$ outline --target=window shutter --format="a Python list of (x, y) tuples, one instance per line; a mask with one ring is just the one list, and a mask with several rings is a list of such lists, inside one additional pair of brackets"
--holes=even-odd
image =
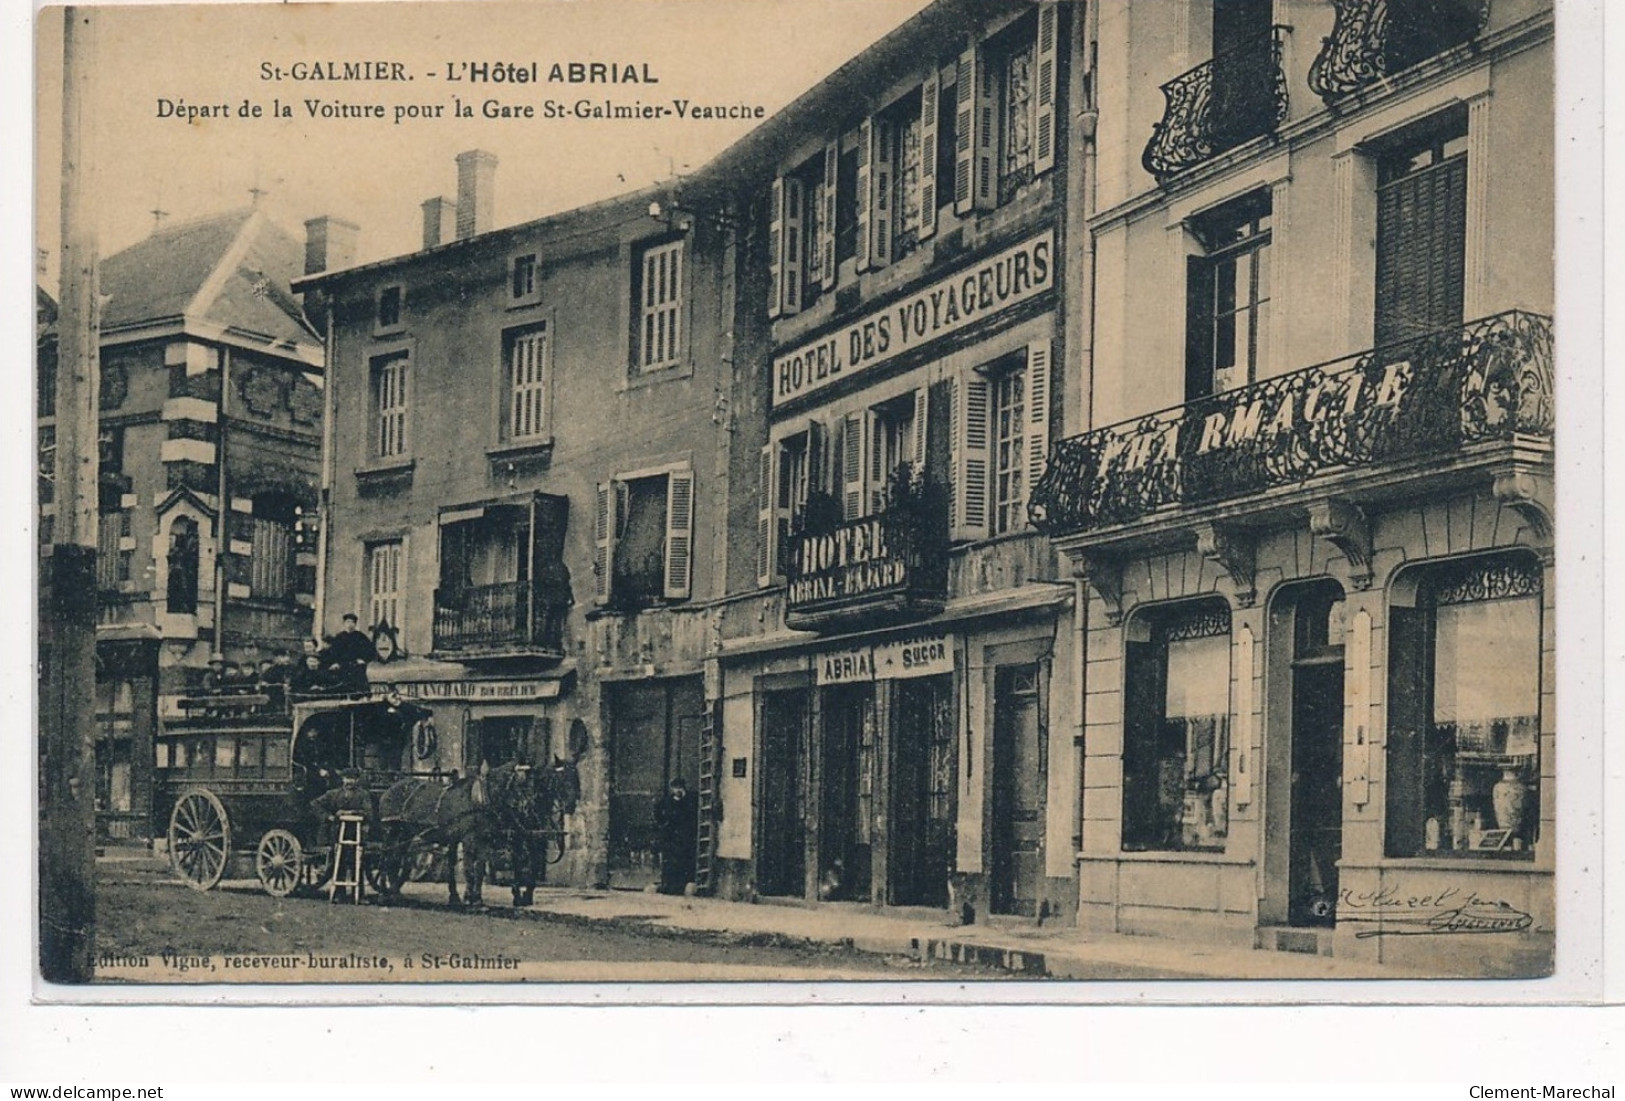
[(615, 485), (611, 483), (598, 483), (596, 489), (594, 523), (593, 527), (595, 546), (593, 563), (594, 573), (594, 595), (596, 603), (603, 604), (610, 598), (614, 552), (614, 539), (616, 526), (615, 507), (616, 496)]
[(1001, 74), (999, 67), (989, 64), (986, 56), (978, 56), (972, 87), (974, 92), (973, 129), (973, 206), (979, 210), (991, 210), (997, 206), (997, 158), (999, 146), (999, 81)]
[(836, 229), (839, 152), (839, 141), (826, 145), (824, 156), (824, 183), (822, 195), (823, 206), (819, 223), (820, 276), (822, 289), (833, 289), (837, 284)]
[(1054, 168), (1056, 149), (1056, 103), (1059, 42), (1059, 5), (1053, 0), (1047, 0), (1039, 5), (1037, 38), (1035, 51), (1036, 73), (1034, 136), (1035, 159), (1034, 170), (1037, 175)]
[(826, 470), (826, 451), (828, 444), (826, 427), (823, 423), (813, 420), (808, 423), (807, 442), (806, 480), (800, 500), (794, 504), (804, 504), (809, 494), (828, 492)]
[(667, 481), (666, 539), (664, 595), (667, 599), (686, 599), (690, 596), (692, 564), (692, 514), (694, 491), (693, 473), (689, 468), (671, 472)]
[(1185, 400), (1190, 401), (1210, 394), (1214, 391), (1213, 364), (1213, 308), (1214, 264), (1207, 256), (1187, 256), (1186, 361)]
[(774, 477), (774, 454), (777, 446), (769, 443), (761, 449), (759, 464), (759, 498), (757, 542), (757, 583), (760, 588), (771, 585), (777, 570), (776, 523), (778, 498)]
[(844, 519), (851, 520), (861, 517), (864, 513), (865, 469), (866, 447), (869, 422), (868, 410), (848, 414), (845, 418), (841, 451), (842, 455), (841, 478)]
[(990, 382), (974, 372), (967, 372), (957, 380), (954, 390), (952, 433), (953, 475), (954, 487), (950, 537), (956, 541), (985, 539), (988, 535)]
[(769, 255), (769, 295), (768, 314), (770, 318), (778, 318), (782, 312), (783, 285), (782, 250), (784, 234), (784, 178), (778, 177), (772, 183), (770, 199), (768, 249)]
[(909, 459), (914, 474), (917, 478), (926, 469), (927, 453), (929, 387), (923, 385), (914, 392), (913, 434)]
[(1047, 466), (1050, 431), (1051, 342), (1047, 339), (1030, 342), (1027, 349), (1027, 374), (1026, 385), (1028, 422), (1025, 435), (1028, 452), (1025, 480), (1026, 497), (1030, 501), (1033, 488), (1042, 476)]
[(788, 316), (799, 312), (802, 300), (803, 274), (804, 222), (803, 212), (804, 192), (800, 179), (784, 178), (782, 182), (784, 195), (781, 244), (782, 314)]
[(1379, 191), (1378, 210), (1375, 344), (1382, 345), (1419, 336), (1439, 328), (1457, 325), (1462, 321), (1465, 269), (1466, 157), (1458, 157), (1388, 184)]
[(940, 72), (934, 67), (921, 87), (920, 162), (917, 183), (918, 204), (920, 211), (920, 222), (917, 234), (919, 240), (925, 240), (935, 235), (937, 204), (937, 155), (940, 85)]
[(871, 121), (868, 129), (871, 142), (870, 165), (870, 236), (869, 265), (876, 268), (888, 265), (891, 260), (892, 248), (894, 155), (895, 145), (894, 128), (890, 121), (878, 118)]
[(857, 153), (857, 174), (855, 204), (857, 228), (856, 253), (856, 266), (858, 271), (868, 270), (871, 265), (872, 164), (874, 120), (866, 117), (860, 125)]
[(955, 213), (963, 215), (973, 210), (974, 121), (975, 113), (974, 108), (977, 68), (977, 51), (974, 46), (960, 55), (956, 78), (954, 200)]
[(890, 470), (884, 465), (888, 457), (885, 437), (889, 427), (881, 417), (871, 410), (867, 415), (868, 463), (868, 473), (867, 486), (870, 504), (869, 511), (873, 515), (884, 512), (886, 505), (886, 491)]

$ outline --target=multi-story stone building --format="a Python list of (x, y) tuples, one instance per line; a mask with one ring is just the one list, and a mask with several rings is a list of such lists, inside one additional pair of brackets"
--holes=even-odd
[[(278, 651), (296, 651), (310, 632), (315, 580), (314, 514), (322, 412), (322, 349), (288, 286), (300, 269), (300, 243), (257, 210), (245, 210), (157, 228), (144, 240), (106, 259), (101, 266), (97, 627), (98, 804), (101, 827), (115, 838), (161, 834), (167, 808), (152, 806), (152, 769), (169, 763), (156, 757), (154, 734), (165, 719), (179, 714), (176, 700), (201, 688), (214, 657), (251, 671)], [(57, 503), (51, 478), (55, 435), (55, 352), (47, 333), (38, 380), (40, 542), (48, 548)]]
[(1078, 392), (1058, 365), (1081, 357), (1071, 310), (1082, 266), (1065, 215), (1083, 194), (1070, 131), (1085, 95), (1076, 46), (1085, 24), (1071, 4), (937, 2), (831, 75), (720, 157), (711, 170), (754, 183), (759, 196), (750, 292), (739, 310), (771, 321), (764, 346), (748, 349), (764, 420), (754, 532), (734, 530), (734, 544), (755, 547), (757, 595), (735, 594), (721, 616), (722, 756), (717, 888), (725, 894), (953, 907), (956, 912), (1070, 916), (1075, 908), (1077, 706), (1072, 583), (1026, 515), (1030, 490)]
[(458, 197), (424, 202), (422, 251), (348, 269), (316, 262), (298, 287), (327, 320), (331, 371), (321, 623), (334, 630), (344, 612), (356, 612), (387, 660), (372, 665), (371, 678), (435, 708), (434, 735), (417, 741), (421, 764), (456, 771), (569, 757), (578, 761), (583, 789), (565, 858), (549, 875), (570, 882), (639, 887), (654, 876), (653, 805), (672, 778), (700, 783), (712, 735), (706, 667), (714, 658), (716, 605), (728, 573), (749, 576), (726, 537), (731, 464), (751, 472), (756, 452), (733, 464), (736, 424), (732, 313), (738, 233), (725, 196), (708, 192), (703, 178), (647, 190), (506, 228), (492, 227), (496, 157), (476, 150), (458, 157)]
[(1539, 0), (1201, 0), (1091, 6), (1099, 127), (1078, 154), (1094, 165), (1087, 216), (1091, 355), (1067, 363), (1068, 379), (1088, 395), (1089, 431), (1058, 442), (1033, 499), (1035, 515), (1088, 580), (1080, 911), (1085, 928), (1230, 941), (1485, 973), (1537, 974), (1550, 966), (1554, 916), (1552, 505), (1553, 104), (1552, 8)]

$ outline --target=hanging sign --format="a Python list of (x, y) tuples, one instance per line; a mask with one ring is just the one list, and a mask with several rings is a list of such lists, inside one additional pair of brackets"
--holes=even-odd
[(394, 690), (408, 698), (426, 700), (464, 700), (476, 702), (518, 701), (557, 698), (561, 690), (561, 682), (556, 679), (542, 680), (517, 680), (489, 681), (471, 680), (400, 682), (393, 685)]
[(898, 679), (938, 675), (954, 671), (954, 653), (953, 636), (943, 633), (913, 635), (878, 645), (874, 649), (875, 679)]

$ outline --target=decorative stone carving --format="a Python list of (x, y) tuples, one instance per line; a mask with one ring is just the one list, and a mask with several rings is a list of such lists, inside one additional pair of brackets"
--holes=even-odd
[(1495, 474), (1493, 486), (1494, 495), (1502, 504), (1515, 510), (1529, 525), (1535, 535), (1542, 540), (1551, 538), (1553, 530), (1550, 477), (1536, 472), (1525, 466), (1519, 465)]
[(1256, 601), (1256, 538), (1250, 534), (1223, 525), (1203, 524), (1196, 528), (1197, 551), (1205, 558), (1220, 567), (1230, 578), (1237, 605), (1244, 608), (1253, 606)]
[(1123, 618), (1123, 571), (1121, 561), (1112, 556), (1101, 554), (1088, 554), (1072, 557), (1072, 575), (1085, 581), (1105, 604), (1108, 623), (1115, 625), (1120, 624)]
[(1348, 563), (1350, 580), (1356, 589), (1365, 590), (1371, 586), (1373, 574), (1371, 525), (1361, 509), (1346, 500), (1335, 498), (1328, 498), (1309, 504), (1310, 529), (1313, 535), (1327, 540), (1344, 555)]

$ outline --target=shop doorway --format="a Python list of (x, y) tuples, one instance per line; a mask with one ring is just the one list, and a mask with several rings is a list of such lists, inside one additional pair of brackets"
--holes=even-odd
[(1295, 926), (1329, 926), (1335, 923), (1342, 822), (1342, 752), (1344, 713), (1343, 593), (1335, 584), (1315, 585), (1299, 598), (1294, 615), (1291, 699), (1291, 770), (1288, 872), (1288, 924)]
[(805, 894), (806, 745), (809, 727), (810, 698), (808, 689), (767, 691), (760, 694), (758, 728), (761, 734), (759, 819), (756, 868), (757, 890), (761, 895), (778, 896)]
[(990, 906), (993, 913), (1036, 916), (1042, 886), (1044, 827), (1043, 805), (1044, 787), (1039, 699), (1039, 669), (1035, 663), (999, 667), (995, 669), (990, 872)]
[(946, 907), (955, 840), (955, 730), (951, 674), (897, 681), (894, 711), (890, 830), (888, 836), (889, 901), (895, 905)]
[(671, 680), (617, 683), (605, 689), (610, 721), (610, 881), (613, 888), (639, 889), (659, 882), (659, 862), (654, 809), (672, 779), (682, 777), (695, 792), (700, 768), (700, 739), (705, 719), (703, 681), (698, 677)]
[(869, 820), (872, 814), (873, 762), (875, 739), (875, 690), (872, 684), (830, 686), (822, 689), (821, 709), (822, 729), (819, 764), (818, 897), (825, 901), (854, 901), (870, 899), (871, 855)]

